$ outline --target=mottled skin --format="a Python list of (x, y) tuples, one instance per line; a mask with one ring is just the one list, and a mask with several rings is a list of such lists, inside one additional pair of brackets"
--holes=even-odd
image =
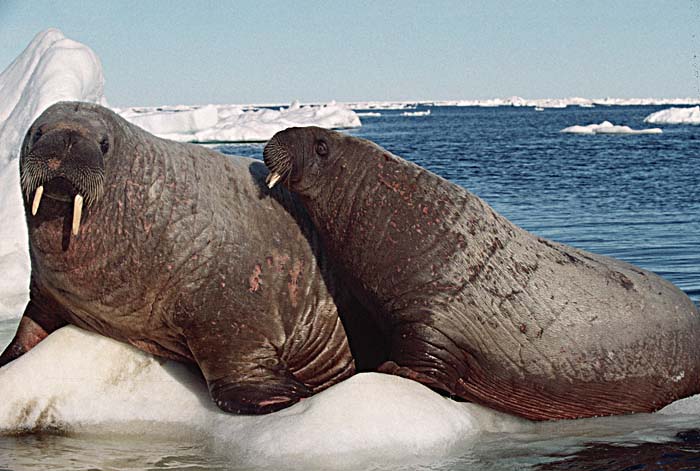
[(659, 276), (626, 263), (540, 238), (514, 225), (470, 192), (365, 140), (314, 127), (289, 129), (275, 135), (264, 150), (265, 162), (301, 198), (320, 234), (329, 256), (343, 269), (353, 292), (377, 317), (389, 347), (389, 359), (379, 370), (412, 378), (452, 395), (535, 420), (582, 417), (652, 411), (682, 397), (700, 392), (700, 315), (696, 306), (678, 289)]
[[(264, 185), (265, 166), (251, 159), (230, 158), (196, 145), (175, 143), (155, 137), (100, 106), (82, 103), (60, 103), (47, 109), (29, 129), (20, 155), (22, 172), (39, 174), (49, 168), (65, 179), (45, 182), (46, 191), (35, 217), (30, 211), (34, 188), (24, 185), (31, 265), (30, 300), (15, 338), (0, 359), (1, 366), (25, 352), (56, 328), (68, 323), (130, 344), (162, 357), (198, 364), (213, 398), (222, 410), (240, 413), (263, 413), (280, 409), (354, 374), (355, 366), (338, 310), (345, 315), (362, 311), (351, 298), (339, 291), (305, 211), (287, 191), (268, 192)], [(79, 189), (78, 173), (104, 172), (104, 187), (98, 201), (84, 209), (79, 235), (71, 235), (72, 198)]]

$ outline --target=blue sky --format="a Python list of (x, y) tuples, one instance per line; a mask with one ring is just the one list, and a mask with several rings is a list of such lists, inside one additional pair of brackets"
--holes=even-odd
[(696, 55), (700, 55), (700, 0), (572, 1), (354, 1), (202, 1), (0, 0), (0, 69), (6, 66), (19, 54), (37, 32), (52, 26), (62, 30), (66, 36), (90, 46), (102, 60), (106, 78), (105, 95), (112, 106), (136, 105), (287, 102), (296, 99), (303, 101), (491, 98), (517, 95), (529, 98), (578, 96), (590, 97), (692, 97), (700, 95), (700, 82)]

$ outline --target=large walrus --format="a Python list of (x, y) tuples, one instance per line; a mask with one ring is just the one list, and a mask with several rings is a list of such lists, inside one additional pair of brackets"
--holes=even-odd
[(343, 270), (354, 293), (379, 320), (389, 347), (389, 359), (379, 370), (415, 379), (436, 389), (510, 413), (533, 419), (570, 418), (653, 411), (679, 398), (700, 392), (700, 315), (696, 306), (678, 288), (656, 275), (626, 263), (540, 238), (514, 225), (470, 192), (365, 140), (318, 128), (292, 128), (276, 134), (264, 148), (264, 161), (270, 169), (269, 186), (280, 180), (300, 196), (323, 240), (328, 254)]
[(319, 241), (303, 209), (286, 190), (269, 198), (264, 182), (266, 170), (262, 162), (241, 158), (233, 159), (196, 145), (176, 143), (154, 137), (105, 108), (93, 104), (63, 102), (48, 108), (31, 126), (22, 145), (20, 160), (21, 186), (25, 196), (31, 263), (30, 300), (13, 341), (0, 358), (0, 367), (24, 353), (52, 331), (68, 323), (123, 341), (156, 355), (198, 364), (206, 380), (212, 397), (222, 410), (240, 413), (262, 413), (280, 409), (354, 374), (355, 364), (339, 314), (361, 314), (361, 307), (338, 288), (327, 260), (319, 250)]

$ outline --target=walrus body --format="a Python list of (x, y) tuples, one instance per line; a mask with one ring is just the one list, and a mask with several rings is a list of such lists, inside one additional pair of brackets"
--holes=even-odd
[[(57, 327), (69, 323), (131, 344), (155, 355), (198, 364), (215, 401), (223, 410), (241, 413), (261, 413), (280, 409), (353, 374), (355, 367), (338, 309), (360, 309), (337, 290), (307, 216), (288, 192), (278, 192), (275, 199), (265, 197), (265, 166), (251, 159), (233, 159), (195, 145), (181, 144), (156, 138), (103, 107), (81, 103), (60, 103), (49, 108), (34, 122), (25, 139), (20, 158), (22, 189), (25, 194), (31, 265), (30, 300), (15, 338), (0, 358), (0, 366), (21, 355)], [(77, 206), (86, 201), (82, 214)]]
[(389, 347), (389, 359), (379, 370), (412, 378), (453, 395), (531, 419), (571, 418), (653, 411), (677, 399), (700, 392), (700, 315), (696, 307), (680, 290), (658, 276), (635, 266), (540, 238), (512, 224), (475, 195), (363, 139), (312, 127), (289, 129), (276, 134), (263, 151), (272, 184), (279, 179), (300, 196), (322, 238), (328, 254), (343, 269), (353, 291), (377, 317)]

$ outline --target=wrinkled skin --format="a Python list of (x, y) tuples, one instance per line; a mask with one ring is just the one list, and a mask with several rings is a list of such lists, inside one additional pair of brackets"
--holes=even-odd
[[(62, 102), (46, 110), (27, 132), (20, 158), (31, 262), (30, 300), (14, 339), (0, 358), (2, 366), (32, 348), (51, 331), (67, 323), (131, 344), (152, 354), (198, 365), (207, 382), (212, 398), (222, 410), (238, 413), (264, 413), (280, 409), (354, 374), (356, 367), (344, 328), (368, 330), (354, 320), (363, 309), (339, 288), (305, 212), (287, 191), (268, 192), (263, 183), (266, 171), (262, 163), (243, 158), (229, 158), (199, 146), (160, 140), (98, 105)], [(86, 202), (76, 236), (72, 231), (75, 194), (83, 195)], [(36, 214), (32, 217), (32, 202), (39, 184), (46, 188)], [(365, 338), (358, 343), (358, 363), (375, 361), (362, 359)]]
[(288, 129), (277, 134), (265, 147), (264, 161), (283, 183), (299, 195), (320, 234), (328, 254), (347, 275), (349, 287), (377, 318), (389, 347), (389, 359), (379, 370), (411, 378), (452, 395), (534, 420), (583, 417), (653, 411), (677, 399), (700, 392), (700, 315), (696, 306), (679, 289), (657, 275), (618, 260), (597, 255), (540, 238), (512, 224), (474, 194), (392, 154), (371, 142), (334, 132), (312, 127)]

